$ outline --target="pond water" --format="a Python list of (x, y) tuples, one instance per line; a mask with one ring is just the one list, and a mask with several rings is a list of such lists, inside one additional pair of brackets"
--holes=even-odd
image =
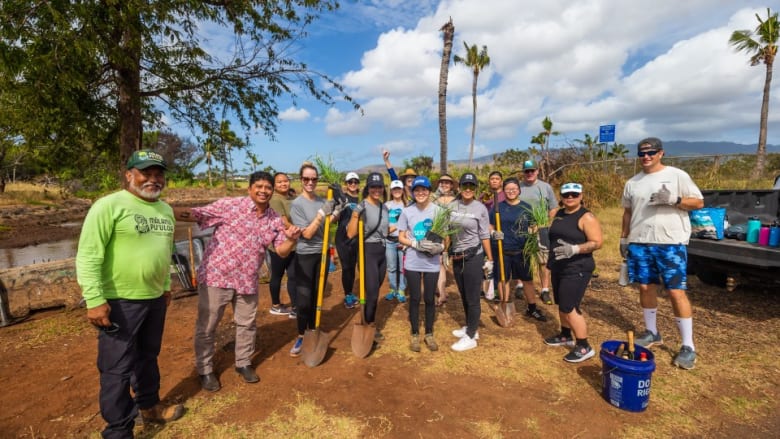
[[(0, 269), (19, 267), (39, 263), (48, 262), (75, 257), (78, 245), (78, 238), (69, 239), (19, 248), (10, 248), (0, 249)], [(202, 230), (197, 227), (197, 224), (180, 222), (177, 223), (174, 236), (176, 241), (188, 240), (189, 229), (192, 228), (193, 237), (197, 237), (210, 235), (211, 229)], [(68, 223), (61, 225), (64, 227), (80, 227), (81, 223)]]

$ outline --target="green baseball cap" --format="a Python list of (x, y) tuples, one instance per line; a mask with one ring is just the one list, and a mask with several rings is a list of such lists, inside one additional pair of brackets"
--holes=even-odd
[(168, 169), (163, 158), (159, 153), (149, 150), (138, 150), (133, 153), (128, 160), (127, 165), (127, 170), (134, 168), (142, 170), (152, 166), (159, 166), (166, 170)]

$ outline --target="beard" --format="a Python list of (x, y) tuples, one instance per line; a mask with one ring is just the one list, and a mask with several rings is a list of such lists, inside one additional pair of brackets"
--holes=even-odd
[(129, 185), (132, 191), (139, 195), (141, 197), (147, 200), (152, 200), (156, 201), (160, 196), (163, 187), (161, 184), (148, 182), (142, 184), (138, 184), (133, 176), (130, 180)]

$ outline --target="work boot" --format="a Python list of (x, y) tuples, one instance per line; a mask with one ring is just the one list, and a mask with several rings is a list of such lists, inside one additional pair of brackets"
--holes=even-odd
[(438, 345), (435, 340), (433, 334), (426, 334), (425, 337), (425, 343), (430, 351), (437, 351), (438, 349)]
[(414, 352), (420, 352), (421, 350), (420, 339), (418, 334), (412, 335), (412, 336), (410, 344), (410, 350)]
[(158, 403), (158, 404), (148, 409), (140, 409), (140, 412), (143, 422), (160, 423), (167, 423), (178, 419), (182, 417), (184, 413), (184, 407), (180, 404), (176, 404), (168, 406)]
[(220, 390), (221, 386), (217, 377), (214, 373), (208, 373), (210, 374), (200, 375), (201, 387), (205, 390), (211, 392), (215, 392)]

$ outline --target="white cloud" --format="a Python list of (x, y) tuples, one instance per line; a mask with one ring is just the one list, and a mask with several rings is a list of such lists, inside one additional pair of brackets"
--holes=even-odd
[(305, 121), (310, 118), (310, 114), (307, 110), (303, 109), (299, 109), (292, 107), (290, 107), (283, 111), (279, 115), (279, 119), (283, 121)]

